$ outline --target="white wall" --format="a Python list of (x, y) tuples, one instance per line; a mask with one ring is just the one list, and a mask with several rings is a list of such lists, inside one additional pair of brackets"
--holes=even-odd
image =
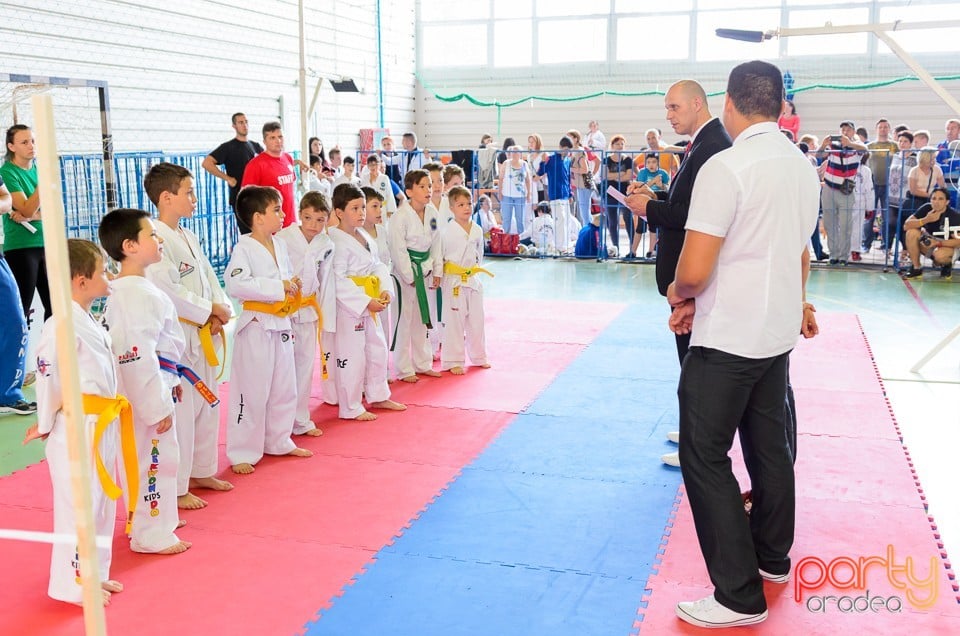
[[(109, 82), (115, 150), (204, 151), (233, 136), (229, 115), (238, 110), (249, 115), (252, 139), (258, 139), (260, 125), (283, 116), (288, 150), (299, 149), (298, 52), (297, 2), (289, 0), (170, 0), (148, 3), (126, 0), (21, 0), (0, 2), (0, 71), (10, 73), (102, 80)], [(320, 136), (328, 149), (337, 143), (352, 151), (360, 128), (378, 127), (375, 0), (306, 1), (307, 67), (319, 72), (356, 78), (364, 94), (334, 93), (326, 82), (321, 89), (318, 110), (308, 125), (308, 135)], [(414, 108), (414, 0), (382, 1), (385, 125), (396, 131), (411, 128)], [(57, 140), (61, 151), (98, 149), (99, 129), (96, 94), (87, 88), (51, 91), (62, 127), (84, 129), (84, 134), (63, 135)], [(308, 105), (317, 79), (308, 77)], [(11, 123), (9, 112), (0, 111), (3, 128)], [(30, 124), (29, 99), (20, 110)], [(0, 85), (0, 102), (10, 88)]]
[[(648, 64), (545, 65), (531, 69), (425, 69), (420, 72), (425, 84), (418, 108), (423, 111), (423, 146), (436, 149), (476, 147), (483, 133), (494, 134), (498, 144), (509, 135), (524, 147), (529, 133), (540, 132), (547, 147), (555, 147), (566, 129), (576, 128), (586, 135), (588, 120), (597, 119), (608, 140), (614, 132), (626, 135), (628, 148), (644, 147), (644, 131), (649, 128), (661, 128), (667, 141), (679, 140), (666, 123), (662, 96), (631, 97), (605, 96), (583, 101), (556, 103), (538, 101), (502, 109), (499, 134), (497, 130), (497, 108), (475, 106), (464, 100), (447, 104), (433, 95), (449, 96), (465, 92), (485, 101), (507, 102), (528, 95), (569, 96), (589, 94), (601, 90), (636, 92), (667, 88), (674, 81), (686, 77), (700, 81), (708, 92), (723, 92), (729, 70), (738, 63)], [(944, 120), (957, 116), (921, 82), (910, 81), (886, 87), (863, 90), (816, 89), (797, 94), (795, 102), (802, 121), (801, 131), (821, 136), (836, 132), (839, 122), (850, 118), (873, 133), (875, 121), (883, 115), (895, 125), (906, 122), (912, 129), (929, 128), (934, 144), (943, 139)], [(783, 69), (790, 69), (798, 87), (815, 83), (831, 83), (848, 86), (912, 74), (898, 59), (884, 55), (870, 60), (865, 57), (835, 58), (795, 58), (777, 63)], [(957, 74), (956, 56), (927, 56), (918, 56), (934, 75)], [(709, 99), (713, 114), (720, 114), (723, 94)], [(960, 81), (950, 81), (943, 84), (952, 95), (960, 95)]]

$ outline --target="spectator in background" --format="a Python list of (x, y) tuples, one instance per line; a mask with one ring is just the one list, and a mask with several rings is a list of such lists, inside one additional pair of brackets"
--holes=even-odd
[[(5, 316), (4, 328), (0, 332), (0, 414), (11, 413), (22, 415), (29, 415), (36, 412), (36, 404), (25, 401), (22, 388), (25, 377), (26, 348), (24, 344), (29, 336), (17, 283), (0, 249), (0, 313)], [(0, 211), (5, 223), (12, 208), (12, 197), (0, 178)]]
[[(904, 222), (905, 242), (911, 261), (911, 268), (904, 274), (904, 278), (917, 278), (922, 277), (923, 272), (920, 260), (921, 255), (930, 257), (935, 266), (941, 267), (940, 278), (950, 279), (952, 275), (952, 265), (956, 257), (956, 251), (960, 246), (960, 239), (957, 235), (960, 224), (960, 215), (948, 205), (948, 193), (946, 188), (938, 187), (933, 189), (928, 202), (921, 207)], [(947, 222), (951, 230), (947, 236)]]
[[(338, 147), (333, 147), (329, 153), (329, 167), (334, 181), (342, 175), (344, 171), (343, 164), (344, 163), (341, 151)], [(334, 182), (334, 189), (337, 184)]]
[(904, 131), (898, 134), (898, 152), (892, 156), (887, 182), (888, 186), (888, 209), (886, 210), (885, 229), (883, 240), (883, 248), (888, 251), (892, 248), (898, 239), (902, 244), (902, 229), (904, 220), (911, 215), (912, 210), (902, 213), (903, 203), (909, 192), (909, 183), (908, 179), (911, 169), (917, 164), (915, 154), (911, 152), (914, 140), (913, 134), (908, 131)]
[[(914, 213), (919, 210), (921, 206), (929, 202), (931, 193), (938, 187), (946, 189), (945, 181), (942, 170), (934, 161), (935, 149), (926, 146), (919, 153), (917, 159), (917, 165), (911, 169), (908, 175), (908, 195), (905, 200), (904, 207), (904, 212)], [(916, 134), (914, 140), (916, 144)]]
[(318, 156), (321, 160), (323, 167), (329, 167), (330, 165), (327, 154), (321, 140), (317, 137), (310, 137), (308, 141), (309, 154)]
[(44, 311), (44, 322), (52, 315), (44, 247), (44, 238), (37, 173), (35, 140), (31, 128), (22, 124), (16, 124), (6, 131), (6, 161), (0, 168), (0, 178), (12, 197), (12, 210), (3, 216), (3, 248), (7, 263), (16, 280), (22, 306), (23, 315), (29, 328), (31, 321), (31, 307), (35, 293), (39, 295)]
[[(633, 178), (633, 161), (632, 157), (622, 152), (625, 146), (625, 136), (617, 134), (611, 138), (609, 155), (607, 155), (605, 167), (607, 185), (613, 187), (625, 196), (629, 185)], [(617, 249), (619, 256), (619, 239), (620, 217), (622, 216), (628, 237), (628, 244), (632, 249), (624, 256), (624, 260), (632, 260), (636, 257), (632, 247), (634, 238), (634, 216), (631, 210), (621, 204), (609, 194), (605, 194), (606, 198), (608, 227), (613, 244)], [(645, 222), (640, 218), (640, 225), (645, 229)]]
[(493, 136), (489, 134), (484, 134), (481, 138), (479, 148), (485, 148), (489, 145), (492, 145), (494, 142)]
[(960, 119), (948, 119), (945, 125), (946, 139), (938, 145), (937, 163), (941, 165), (947, 186), (951, 193), (951, 200), (956, 204), (958, 185), (960, 181)]
[(601, 152), (606, 149), (607, 144), (604, 134), (600, 131), (598, 121), (593, 120), (588, 123), (588, 128), (589, 132), (584, 141), (584, 146), (588, 149)]
[(247, 164), (242, 182), (242, 187), (250, 185), (271, 186), (279, 191), (282, 198), (281, 205), (284, 212), (283, 228), (297, 222), (295, 187), (296, 176), (294, 170), (294, 165), (299, 165), (302, 170), (309, 170), (310, 166), (294, 160), (292, 156), (284, 151), (284, 137), (280, 122), (269, 122), (263, 125), (264, 152), (259, 154)]
[(909, 125), (903, 124), (899, 124), (894, 129), (894, 136), (899, 137), (900, 133), (911, 130)]
[[(675, 176), (680, 164), (678, 156), (671, 152), (667, 152), (661, 141), (661, 132), (657, 129), (648, 129), (645, 134), (648, 151), (654, 151), (658, 153), (660, 168), (668, 172), (671, 177)], [(645, 161), (643, 154), (639, 154), (635, 157), (634, 164), (634, 168), (637, 173), (644, 167)]]
[(402, 181), (401, 168), (400, 170), (402, 158), (401, 154), (395, 151), (395, 146), (393, 138), (389, 136), (384, 136), (381, 140), (381, 149), (380, 154), (383, 164), (383, 171), (392, 182), (399, 185)]
[[(264, 150), (259, 143), (248, 140), (248, 132), (249, 126), (247, 118), (243, 113), (234, 113), (232, 117), (232, 126), (236, 133), (234, 138), (221, 144), (206, 157), (201, 164), (203, 169), (210, 174), (226, 182), (229, 187), (229, 203), (232, 209), (235, 205), (236, 196), (243, 178), (244, 171), (249, 161)], [(225, 172), (219, 169), (220, 164), (224, 166)]]
[(510, 147), (516, 145), (514, 138), (510, 137), (506, 137), (503, 142), (501, 151), (497, 154), (497, 161), (498, 169), (508, 158), (507, 152)]
[(869, 135), (865, 127), (857, 127), (856, 134), (857, 137), (861, 143), (866, 144), (869, 139)]
[(501, 205), (502, 224), (505, 232), (513, 234), (522, 234), (524, 227), (524, 219), (526, 207), (532, 202), (532, 172), (530, 166), (522, 157), (522, 151), (519, 146), (513, 145), (507, 148), (508, 159), (501, 164), (499, 170), (499, 194)]
[(852, 121), (842, 121), (839, 128), (839, 134), (826, 136), (819, 149), (820, 155), (824, 158), (821, 203), (824, 222), (826, 226), (831, 265), (846, 265), (850, 255), (852, 210), (854, 202), (855, 179), (860, 162), (858, 152), (866, 151), (866, 146), (855, 139), (855, 126)]
[(401, 160), (401, 178), (409, 171), (417, 169), (423, 169), (423, 166), (431, 161), (429, 150), (421, 150), (418, 146), (418, 142), (417, 135), (411, 131), (403, 134), (402, 143), (405, 154)]
[(572, 163), (570, 168), (572, 183), (576, 190), (574, 195), (579, 218), (583, 227), (591, 222), (591, 203), (593, 188), (593, 166), (588, 156), (587, 151), (582, 145), (582, 134), (574, 128), (566, 133), (573, 143)]
[(859, 157), (860, 161), (855, 178), (856, 186), (854, 190), (854, 204), (851, 213), (851, 261), (858, 262), (862, 260), (861, 252), (867, 252), (874, 239), (873, 221), (876, 215), (873, 176), (868, 165), (869, 157), (869, 152)]
[(796, 111), (795, 104), (789, 100), (785, 100), (783, 104), (783, 108), (777, 123), (780, 129), (790, 131), (793, 135), (792, 139), (797, 140), (800, 136), (800, 119)]
[[(887, 178), (889, 173), (892, 158), (899, 149), (899, 145), (890, 138), (891, 128), (889, 121), (881, 117), (876, 124), (876, 139), (866, 145), (870, 152), (868, 165), (872, 173), (875, 199), (874, 204), (874, 210), (883, 213), (887, 207)], [(863, 220), (864, 238), (865, 242), (872, 236), (873, 218)], [(869, 245), (865, 243), (862, 248), (864, 252), (868, 251)]]
[(929, 131), (922, 129), (920, 130), (914, 131), (914, 148), (918, 150), (925, 148), (929, 145), (930, 141), (930, 136)]
[(539, 174), (539, 170), (542, 160), (543, 144), (541, 136), (535, 132), (528, 137), (529, 161), (532, 169), (533, 179), (537, 194), (536, 200), (539, 202), (546, 200), (546, 187), (547, 177)]

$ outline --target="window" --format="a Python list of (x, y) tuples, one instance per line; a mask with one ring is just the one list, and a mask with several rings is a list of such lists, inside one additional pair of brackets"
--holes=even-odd
[(617, 43), (616, 60), (621, 61), (634, 61), (676, 59), (686, 59), (689, 55), (689, 43), (690, 21), (687, 15), (653, 16), (618, 18), (617, 23)]
[(537, 17), (562, 17), (588, 15), (605, 15), (610, 13), (610, 0), (536, 0)]
[(486, 0), (420, 0), (419, 13), (418, 19), (423, 23), (436, 22), (463, 21), (468, 20), (489, 18), (490, 3)]
[(532, 17), (532, 0), (494, 0), (494, 17), (499, 19), (508, 18), (527, 18)]
[(424, 25), (422, 29), (421, 51), (423, 67), (478, 66), (488, 65), (487, 52), (487, 23), (480, 24)]
[(542, 64), (581, 62), (601, 62), (607, 60), (607, 19), (579, 19), (577, 20), (547, 20), (539, 22), (538, 35), (538, 62)]
[[(862, 54), (867, 52), (867, 41), (872, 35), (865, 33), (813, 36), (797, 36), (787, 38), (787, 55), (823, 55)], [(828, 19), (834, 25), (861, 25), (869, 23), (869, 11), (866, 7), (858, 9), (832, 9), (828, 14), (822, 10), (807, 10), (789, 11), (789, 27), (822, 27)]]
[[(910, 53), (939, 52), (956, 51), (960, 50), (960, 28), (950, 29), (924, 29), (887, 32), (894, 40)], [(886, 23), (901, 20), (908, 23), (915, 22), (950, 20), (960, 19), (960, 4), (953, 3), (944, 5), (931, 6), (885, 7), (880, 9), (880, 23)], [(884, 42), (880, 41), (877, 50), (884, 53), (892, 53)]]
[(780, 26), (780, 9), (761, 9), (748, 11), (711, 11), (699, 13), (697, 19), (696, 58), (701, 61), (720, 60), (743, 60), (762, 59), (773, 60), (779, 57), (779, 42), (775, 39), (760, 43), (744, 42), (717, 37), (715, 31), (719, 28), (766, 31)]
[(497, 67), (523, 67), (532, 65), (532, 20), (499, 20), (494, 22), (494, 39), (493, 64)]
[(652, 2), (649, 0), (615, 0), (615, 11), (618, 13), (653, 13), (672, 12), (689, 11), (692, 7), (692, 0), (672, 0), (668, 2)]

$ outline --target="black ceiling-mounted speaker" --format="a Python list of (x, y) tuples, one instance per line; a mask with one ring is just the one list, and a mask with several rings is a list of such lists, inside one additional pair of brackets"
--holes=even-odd
[(335, 92), (340, 92), (359, 93), (360, 89), (352, 78), (343, 78), (339, 80), (328, 79)]

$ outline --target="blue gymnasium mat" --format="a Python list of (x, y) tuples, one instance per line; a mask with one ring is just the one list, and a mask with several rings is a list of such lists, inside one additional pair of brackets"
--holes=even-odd
[(666, 323), (666, 308), (630, 308), (624, 312), (477, 458), (393, 544), (382, 549), (370, 566), (317, 621), (306, 626), (306, 634), (360, 636), (369, 634), (574, 636), (631, 633), (648, 575), (659, 557), (666, 523), (673, 508), (681, 479), (679, 471), (661, 465), (659, 455), (676, 449), (664, 439), (667, 431), (677, 429), (676, 383), (679, 372), (672, 335), (653, 326)]

